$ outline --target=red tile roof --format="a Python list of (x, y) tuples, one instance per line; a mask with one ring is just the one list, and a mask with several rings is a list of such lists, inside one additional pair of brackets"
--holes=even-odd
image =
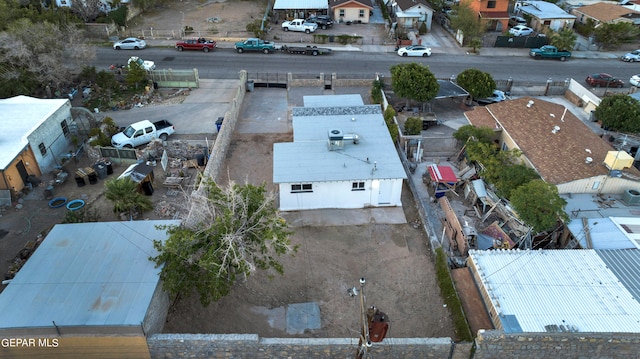
[[(464, 112), (470, 123), (476, 126), (502, 127), (506, 135), (512, 138), (518, 147), (530, 161), (543, 179), (547, 182), (556, 185), (586, 178), (607, 174), (608, 170), (602, 164), (609, 150), (613, 150), (612, 146), (603, 140), (579, 119), (563, 106), (536, 98), (526, 97), (490, 105), (485, 107), (478, 107), (472, 111)], [(591, 157), (594, 161), (590, 164), (585, 164), (586, 157)], [(551, 132), (555, 126), (559, 127), (555, 134)], [(528, 101), (533, 101), (533, 106), (527, 107)]]

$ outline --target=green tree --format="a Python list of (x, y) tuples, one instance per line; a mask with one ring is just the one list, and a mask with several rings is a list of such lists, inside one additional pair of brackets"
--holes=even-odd
[(395, 115), (396, 117), (396, 112), (392, 106), (388, 105), (383, 115), (389, 132), (393, 142), (395, 144), (397, 143), (399, 136), (399, 131), (397, 126), (394, 120)]
[(485, 126), (477, 127), (473, 125), (464, 125), (459, 128), (453, 133), (453, 137), (457, 140), (462, 143), (466, 143), (470, 138), (476, 141), (487, 143), (491, 143), (492, 139), (495, 137), (495, 133), (493, 129)]
[(400, 97), (421, 102), (431, 101), (437, 94), (439, 90), (439, 85), (434, 75), (427, 66), (416, 63), (394, 64), (390, 69), (392, 77), (392, 88), (395, 94)]
[(422, 129), (422, 119), (415, 117), (410, 117), (405, 121), (404, 128), (404, 134), (407, 135), (418, 135), (421, 133)]
[(147, 77), (147, 72), (141, 65), (134, 61), (131, 61), (128, 66), (128, 70), (125, 79), (126, 83), (137, 88), (137, 87), (145, 82)]
[(211, 213), (211, 217), (191, 228), (180, 226), (165, 227), (170, 237), (164, 242), (154, 241), (155, 248), (159, 251), (158, 255), (150, 259), (159, 266), (164, 265), (160, 274), (165, 290), (173, 296), (188, 295), (196, 291), (204, 307), (228, 294), (236, 281), (247, 277), (259, 269), (284, 274), (283, 266), (278, 260), (278, 256), (297, 252), (297, 246), (291, 247), (289, 237), (291, 233), (286, 222), (280, 215), (274, 205), (274, 196), (266, 191), (264, 184), (257, 186), (246, 184), (242, 186), (233, 183), (225, 188), (219, 187), (213, 180), (206, 178), (203, 183), (207, 186), (208, 197), (205, 212)]
[(509, 199), (511, 198), (511, 194), (513, 190), (527, 183), (532, 180), (540, 178), (537, 172), (533, 169), (523, 164), (512, 164), (510, 165), (500, 166), (496, 168), (496, 175), (493, 183), (497, 190), (497, 194), (502, 197)]
[(577, 34), (571, 29), (564, 28), (557, 32), (550, 30), (547, 36), (549, 39), (550, 44), (558, 48), (558, 50), (562, 50), (571, 51), (575, 46), (577, 39)]
[(120, 179), (107, 180), (105, 183), (105, 198), (106, 198), (114, 203), (113, 213), (126, 213), (130, 219), (136, 211), (142, 212), (153, 209), (153, 204), (149, 197), (143, 195), (137, 191), (138, 184), (128, 177), (125, 177)]
[(637, 40), (640, 30), (633, 23), (627, 22), (619, 22), (615, 23), (602, 23), (594, 29), (595, 41), (602, 49), (614, 49), (623, 43), (629, 43)]
[(383, 81), (379, 80), (373, 80), (372, 85), (371, 92), (370, 92), (372, 103), (381, 104), (382, 104), (383, 100), (382, 95), (382, 90), (384, 86), (384, 85)]
[(451, 16), (451, 25), (453, 29), (462, 31), (464, 38), (464, 45), (470, 44), (474, 40), (482, 39), (483, 36), (486, 31), (486, 26), (482, 20), (478, 16), (476, 12), (470, 8), (468, 4), (461, 2), (458, 7), (456, 15)]
[(565, 221), (569, 219), (564, 210), (567, 202), (559, 196), (557, 188), (553, 185), (547, 183), (539, 179), (535, 179), (513, 190), (511, 197), (511, 203), (516, 211), (524, 221), (536, 231), (541, 232), (553, 229), (556, 226), (559, 219)]
[(640, 132), (640, 102), (625, 94), (616, 94), (604, 97), (600, 104), (595, 111), (595, 116), (602, 122), (602, 126), (616, 131), (634, 133)]
[(457, 84), (467, 91), (473, 99), (484, 98), (490, 96), (496, 88), (496, 84), (491, 74), (482, 71), (474, 68), (473, 68), (462, 71), (457, 77), (456, 80)]

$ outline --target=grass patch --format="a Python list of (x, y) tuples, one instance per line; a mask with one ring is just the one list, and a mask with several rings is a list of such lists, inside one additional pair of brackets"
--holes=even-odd
[(443, 299), (453, 318), (455, 333), (458, 341), (471, 342), (473, 341), (473, 336), (463, 311), (462, 305), (454, 286), (450, 273), (447, 261), (447, 256), (442, 248), (436, 248), (436, 269), (438, 282)]

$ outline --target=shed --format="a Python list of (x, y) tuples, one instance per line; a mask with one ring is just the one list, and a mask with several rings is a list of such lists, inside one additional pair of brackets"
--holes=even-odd
[[(148, 258), (157, 254), (153, 244), (154, 240), (165, 241), (169, 235), (157, 226), (168, 225), (179, 225), (180, 221), (170, 220), (56, 224), (37, 249), (0, 295), (0, 337), (35, 338), (34, 345), (27, 348), (1, 348), (12, 357), (35, 357), (40, 354), (49, 357), (102, 357), (108, 352), (110, 357), (127, 358), (149, 358), (145, 336), (162, 331), (169, 305), (169, 298), (163, 290), (159, 277), (160, 269)], [(57, 343), (54, 352), (51, 346)]]

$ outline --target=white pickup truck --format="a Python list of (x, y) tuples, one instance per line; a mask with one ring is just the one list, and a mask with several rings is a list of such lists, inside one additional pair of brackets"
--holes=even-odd
[(316, 31), (319, 26), (315, 23), (306, 22), (302, 19), (295, 19), (290, 21), (286, 21), (282, 23), (282, 29), (285, 31), (295, 31), (304, 32), (308, 34)]
[(146, 144), (157, 138), (166, 141), (169, 136), (175, 132), (174, 126), (169, 122), (165, 120), (157, 121), (153, 123), (147, 120), (143, 120), (130, 125), (120, 132), (112, 136), (111, 143), (114, 148), (132, 148)]

